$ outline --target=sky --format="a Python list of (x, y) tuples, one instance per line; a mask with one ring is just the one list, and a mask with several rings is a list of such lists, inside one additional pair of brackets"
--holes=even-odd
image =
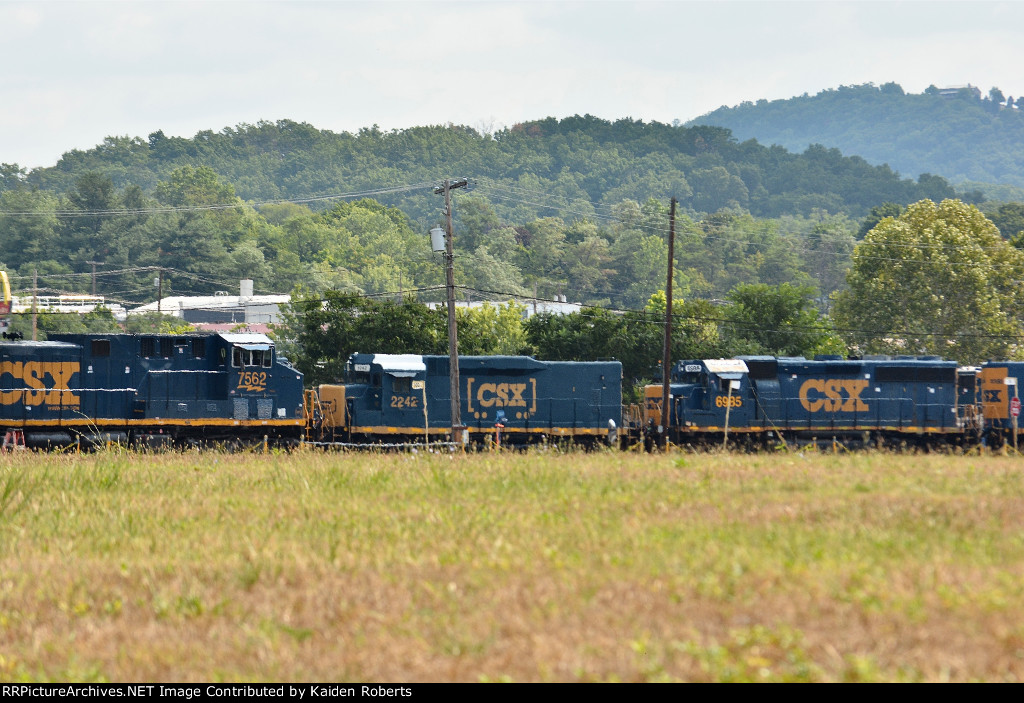
[(376, 125), (385, 131), (452, 123), (488, 132), (529, 120), (587, 114), (610, 120), (688, 121), (724, 105), (809, 94), (844, 85), (897, 82), (908, 92), (919, 93), (930, 85), (997, 87), (1007, 96), (1024, 96), (1024, 2), (859, 1), (855, 2), (643, 1), (476, 0), (410, 1), (206, 0), (202, 2), (0, 0), (0, 161), (30, 169), (54, 165), (65, 151), (91, 149), (109, 136), (145, 137), (160, 129), (168, 136), (193, 137), (197, 132), (286, 119), (341, 133)]

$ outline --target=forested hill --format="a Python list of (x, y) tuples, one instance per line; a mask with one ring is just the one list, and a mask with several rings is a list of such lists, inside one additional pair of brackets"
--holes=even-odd
[(801, 151), (814, 143), (860, 156), (874, 164), (887, 164), (903, 175), (930, 173), (943, 176), (952, 183), (1000, 184), (1024, 187), (1024, 109), (1024, 98), (1016, 101), (994, 87), (985, 95), (977, 88), (941, 89), (931, 86), (921, 94), (908, 94), (895, 82), (876, 87), (872, 84), (847, 86), (784, 100), (746, 102), (734, 107), (723, 107), (688, 123), (692, 125), (713, 125), (729, 128), (739, 139), (756, 139), (763, 144), (777, 144), (794, 151)]
[(882, 202), (909, 203), (925, 198), (940, 200), (955, 193), (942, 178), (902, 179), (887, 167), (872, 166), (857, 156), (843, 156), (838, 150), (815, 147), (800, 153), (735, 139), (727, 129), (705, 126), (680, 127), (625, 119), (611, 122), (586, 115), (557, 120), (552, 118), (522, 124), (487, 135), (461, 126), (418, 127), (384, 133), (375, 127), (354, 133), (335, 133), (288, 120), (201, 132), (192, 138), (167, 137), (160, 131), (141, 137), (110, 137), (94, 149), (68, 151), (55, 167), (31, 170), (5, 164), (0, 174), (0, 191), (26, 186), (59, 194), (70, 192), (82, 175), (95, 171), (110, 179), (119, 190), (134, 185), (149, 194), (176, 169), (186, 166), (208, 166), (243, 199), (254, 202), (315, 198), (339, 193), (374, 192), (373, 198), (400, 208), (421, 225), (436, 219), (437, 199), (427, 188), (395, 194), (376, 193), (382, 189), (433, 181), (449, 176), (467, 176), (506, 190), (506, 198), (492, 198), (496, 211), (506, 220), (518, 222), (552, 213), (534, 198), (515, 197), (518, 188), (585, 215), (628, 198), (640, 202), (677, 196), (684, 210), (704, 214), (732, 207), (763, 218), (820, 211), (860, 217)]

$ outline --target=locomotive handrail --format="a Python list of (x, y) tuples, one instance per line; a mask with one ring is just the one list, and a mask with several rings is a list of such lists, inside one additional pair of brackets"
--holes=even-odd
[(306, 422), (307, 430), (307, 443), (313, 443), (308, 441), (309, 432), (318, 432), (323, 423), (325, 415), (323, 404), (320, 400), (316, 389), (306, 389), (303, 394), (303, 411)]

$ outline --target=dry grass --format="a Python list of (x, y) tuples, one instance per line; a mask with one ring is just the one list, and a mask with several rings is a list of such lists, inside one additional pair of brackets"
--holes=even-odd
[(1024, 463), (1009, 457), (781, 454), (759, 455), (514, 454), (504, 455), (175, 454), (143, 456), (102, 453), (88, 456), (20, 455), (0, 457), (0, 681), (829, 681), (1017, 681), (1024, 672)]

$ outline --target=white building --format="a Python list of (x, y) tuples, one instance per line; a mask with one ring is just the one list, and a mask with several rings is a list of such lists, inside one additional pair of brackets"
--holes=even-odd
[[(549, 313), (562, 315), (580, 312), (583, 304), (567, 302), (565, 296), (559, 296), (559, 300), (555, 301), (530, 299), (512, 301), (525, 306), (524, 320), (538, 313)], [(470, 302), (456, 301), (455, 308), (467, 308), (474, 309), (479, 308), (486, 304), (494, 307), (505, 306), (508, 301), (474, 301)], [(444, 307), (445, 303), (429, 302), (425, 304), (432, 309)]]
[(240, 283), (239, 295), (231, 295), (226, 291), (219, 291), (213, 296), (180, 296), (166, 297), (131, 310), (130, 315), (152, 312), (159, 312), (181, 318), (186, 322), (199, 325), (230, 324), (262, 325), (275, 324), (281, 321), (280, 306), (289, 303), (291, 299), (289, 295), (253, 295), (253, 280), (244, 278)]
[(124, 307), (116, 303), (106, 303), (103, 296), (68, 294), (45, 296), (18, 296), (12, 297), (12, 312), (21, 314), (33, 312), (33, 305), (37, 313), (67, 313), (86, 314), (94, 311), (98, 308), (108, 308), (118, 322), (124, 322), (127, 312)]

